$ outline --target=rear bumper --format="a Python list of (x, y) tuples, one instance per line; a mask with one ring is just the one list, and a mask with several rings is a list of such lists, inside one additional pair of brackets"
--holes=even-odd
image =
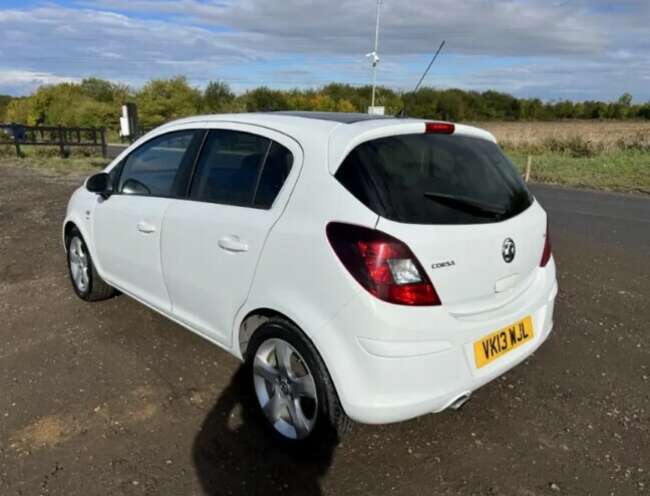
[[(451, 316), (441, 308), (408, 308), (391, 305), (390, 312), (382, 312), (383, 303), (362, 297), (346, 307), (331, 324), (333, 333), (346, 343), (340, 343), (335, 356), (327, 360), (344, 409), (351, 418), (361, 423), (386, 423), (399, 421), (446, 409), (460, 397), (473, 391), (507, 371), (527, 358), (548, 338), (553, 326), (553, 313), (557, 287), (554, 262), (552, 261), (543, 269), (539, 269), (535, 283), (511, 305), (487, 314), (460, 318)], [(532, 340), (479, 369), (474, 364), (473, 343), (478, 339), (529, 315), (533, 318), (534, 334)]]

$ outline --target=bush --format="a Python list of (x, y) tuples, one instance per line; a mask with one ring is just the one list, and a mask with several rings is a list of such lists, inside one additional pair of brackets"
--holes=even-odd
[(616, 143), (618, 148), (622, 150), (634, 150), (643, 151), (647, 152), (650, 151), (650, 134), (646, 132), (638, 131), (630, 135), (622, 137), (618, 139)]
[(202, 95), (199, 90), (190, 86), (185, 77), (178, 76), (174, 78), (153, 80), (149, 81), (136, 95), (135, 99), (138, 105), (140, 124), (143, 128), (150, 128), (158, 126), (172, 120), (199, 113)]
[(576, 158), (585, 157), (591, 157), (602, 151), (602, 145), (587, 140), (579, 135), (574, 135), (564, 139), (562, 139), (555, 137), (548, 137), (543, 142), (543, 148), (549, 151), (554, 152), (564, 153)]

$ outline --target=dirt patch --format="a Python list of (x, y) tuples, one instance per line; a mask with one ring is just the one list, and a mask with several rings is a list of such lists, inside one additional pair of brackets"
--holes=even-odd
[(72, 413), (49, 415), (38, 419), (15, 432), (9, 438), (11, 448), (22, 454), (30, 453), (36, 450), (54, 447), (90, 430), (103, 436), (116, 426), (128, 427), (151, 419), (160, 412), (162, 404), (166, 402), (165, 391), (145, 386), (141, 386), (134, 390), (95, 407), (91, 410), (79, 411)]
[(12, 435), (10, 439), (11, 443), (10, 447), (21, 453), (27, 453), (37, 449), (51, 447), (56, 445), (68, 439), (72, 436), (79, 430), (79, 426), (72, 416), (52, 415), (44, 417), (25, 427)]

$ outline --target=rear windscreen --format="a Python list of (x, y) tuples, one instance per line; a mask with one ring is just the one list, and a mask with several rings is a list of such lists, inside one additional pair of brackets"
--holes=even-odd
[(398, 222), (420, 224), (465, 224), (495, 222), (512, 217), (530, 206), (532, 198), (520, 176), (512, 164), (495, 143), (482, 139), (456, 135), (426, 134), (414, 134), (382, 138), (362, 143), (349, 154), (336, 173), (337, 179), (358, 199), (381, 216)]

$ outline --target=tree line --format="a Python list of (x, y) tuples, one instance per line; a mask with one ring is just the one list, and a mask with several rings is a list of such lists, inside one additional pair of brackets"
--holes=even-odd
[[(262, 86), (236, 95), (226, 82), (212, 81), (202, 90), (191, 86), (183, 76), (166, 79), (152, 79), (139, 89), (135, 90), (127, 86), (96, 78), (87, 78), (78, 83), (65, 83), (41, 86), (28, 97), (12, 97), (0, 95), (0, 122), (12, 122), (30, 125), (56, 125), (78, 127), (98, 127), (117, 129), (122, 103), (135, 102), (138, 106), (141, 126), (147, 130), (174, 119), (195, 114), (254, 111), (301, 110), (354, 112), (365, 112), (371, 101), (371, 87), (332, 83), (316, 89), (302, 89), (280, 90)], [(387, 114), (397, 114), (404, 111), (408, 116), (456, 121), (588, 119), (650, 119), (650, 103), (634, 104), (631, 94), (624, 94), (615, 102), (591, 101), (576, 102), (567, 100), (546, 102), (536, 98), (526, 99), (495, 91), (483, 92), (425, 87), (416, 92), (400, 92), (381, 86), (377, 89), (377, 105), (385, 106)]]

